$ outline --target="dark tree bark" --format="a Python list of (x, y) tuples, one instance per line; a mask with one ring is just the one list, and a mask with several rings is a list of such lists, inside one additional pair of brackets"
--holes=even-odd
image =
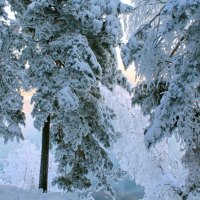
[(48, 184), (48, 174), (49, 156), (49, 150), (50, 132), (50, 116), (48, 116), (46, 121), (42, 130), (42, 139), (41, 156), (40, 170), (39, 185), (39, 189), (42, 189), (44, 193), (47, 192)]

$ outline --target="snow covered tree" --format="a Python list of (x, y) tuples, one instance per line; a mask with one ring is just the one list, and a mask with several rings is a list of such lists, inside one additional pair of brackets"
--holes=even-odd
[[(7, 157), (6, 158), (1, 160), (0, 164), (2, 164), (2, 169), (0, 173), (0, 184), (7, 185), (11, 185), (15, 186), (29, 190), (34, 190), (38, 188), (39, 175), (40, 157), (40, 152), (38, 147), (30, 142), (26, 140), (23, 140), (25, 141), (19, 143), (19, 145), (16, 149), (9, 153)], [(54, 158), (52, 154), (50, 154), (50, 165), (49, 163), (51, 170), (49, 176), (49, 181), (52, 181), (55, 176), (56, 176), (56, 172), (57, 166), (54, 160)], [(50, 191), (53, 191), (58, 188), (49, 187)]]
[[(73, 0), (69, 1), (47, 0), (20, 1), (8, 0), (22, 27), (22, 31), (29, 40), (29, 44), (23, 52), (22, 58), (26, 58), (29, 66), (28, 73), (32, 87), (36, 90), (32, 100), (34, 106), (32, 114), (35, 118), (35, 126), (39, 129), (43, 127), (43, 140), (45, 144), (48, 153), (49, 128), (51, 130), (50, 134), (51, 144), (55, 146), (56, 150), (56, 161), (58, 162), (59, 174), (54, 183), (58, 184), (61, 188), (70, 191), (76, 189), (83, 189), (88, 188), (91, 184), (89, 173), (93, 173), (98, 182), (97, 189), (105, 188), (108, 193), (113, 193), (109, 182), (109, 178), (114, 178), (118, 175), (113, 168), (113, 165), (106, 150), (118, 136), (113, 127), (111, 121), (114, 116), (113, 111), (106, 106), (100, 92), (100, 82), (111, 90), (117, 83), (130, 91), (130, 87), (125, 78), (117, 68), (115, 47), (119, 45), (122, 34), (121, 25), (119, 19), (119, 14), (126, 13), (131, 11), (131, 7), (124, 4), (117, 0), (105, 0), (101, 1), (97, 0)], [(40, 187), (45, 191), (47, 190), (46, 180), (47, 170), (48, 166), (41, 166), (41, 183)], [(44, 152), (42, 160), (48, 165), (48, 154)]]
[(22, 64), (19, 59), (19, 55), (23, 46), (23, 41), (20, 34), (19, 34), (17, 22), (8, 20), (8, 17), (4, 9), (6, 4), (4, 0), (1, 0), (0, 3), (0, 135), (6, 143), (9, 140), (14, 140), (15, 138), (18, 140), (22, 139), (23, 137), (19, 124), (24, 125), (25, 116), (22, 111), (23, 103), (23, 98), (20, 92), (20, 88), (22, 87), (22, 81), (24, 77), (24, 68)]
[(145, 147), (143, 131), (148, 124), (148, 118), (143, 115), (139, 107), (132, 108), (130, 98), (131, 98), (126, 92), (120, 88), (116, 88), (112, 94), (104, 88), (103, 92), (107, 105), (113, 109), (117, 116), (115, 120), (113, 120), (113, 124), (116, 129), (122, 133), (122, 135), (114, 145), (113, 152), (119, 163), (121, 168), (128, 174), (131, 179), (135, 181), (138, 185), (142, 186), (144, 190), (144, 195), (143, 200), (181, 200), (183, 200), (178, 193), (182, 187), (187, 176), (187, 171), (181, 163), (181, 158), (184, 152), (180, 152), (179, 147), (180, 143), (176, 143), (174, 138), (172, 139), (165, 139), (160, 143), (155, 145), (155, 147), (149, 150)]
[(135, 10), (131, 18), (130, 23), (134, 28), (131, 30), (133, 34), (128, 43), (124, 47), (122, 51), (122, 55), (125, 66), (127, 67), (133, 62), (135, 66), (136, 72), (140, 80), (135, 89), (132, 103), (140, 105), (144, 114), (150, 116), (150, 124), (145, 131), (145, 138), (146, 146), (149, 147), (160, 141), (165, 137), (170, 137), (174, 135), (184, 143), (185, 147), (185, 154), (182, 161), (188, 169), (188, 178), (186, 181), (185, 190), (179, 191), (179, 195), (184, 199), (199, 199), (200, 191), (200, 180), (199, 176), (200, 164), (199, 156), (200, 152), (199, 143), (200, 117), (200, 52), (199, 48), (200, 44), (200, 0), (194, 0), (183, 1), (167, 0), (162, 1), (158, 0), (153, 0), (147, 1), (137, 0), (133, 2)]

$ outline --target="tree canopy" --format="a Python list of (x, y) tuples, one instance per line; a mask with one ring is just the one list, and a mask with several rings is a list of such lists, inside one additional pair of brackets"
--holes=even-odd
[(150, 124), (145, 131), (145, 138), (146, 146), (150, 147), (165, 137), (175, 136), (182, 141), (185, 147), (185, 155), (182, 159), (189, 171), (185, 190), (179, 194), (185, 198), (189, 195), (197, 195), (200, 187), (199, 176), (200, 165), (199, 158), (199, 139), (200, 121), (199, 117), (200, 111), (200, 55), (199, 47), (200, 43), (200, 0), (178, 1), (171, 0), (163, 1), (152, 0), (147, 2), (138, 0), (134, 1), (135, 11), (132, 16), (130, 22), (133, 26), (132, 30), (133, 34), (129, 41), (124, 47), (122, 51), (123, 61), (127, 68), (133, 61), (139, 81), (134, 91), (134, 95), (132, 103), (140, 105), (144, 114), (150, 116)]
[(87, 175), (91, 172), (96, 177), (98, 189), (105, 188), (108, 193), (114, 194), (109, 183), (109, 178), (115, 178), (121, 174), (114, 170), (112, 161), (109, 157), (106, 149), (116, 140), (119, 134), (114, 129), (111, 122), (115, 116), (112, 110), (105, 106), (103, 97), (100, 92), (100, 83), (104, 85), (111, 90), (117, 83), (131, 92), (130, 86), (125, 78), (117, 68), (117, 60), (115, 48), (121, 42), (122, 32), (121, 24), (119, 18), (119, 14), (125, 14), (131, 11), (132, 7), (126, 5), (118, 1), (113, 1), (107, 0), (101, 1), (85, 0), (87, 1), (73, 0), (70, 1), (46, 0), (21, 1), (9, 0), (12, 9), (21, 27), (21, 31), (27, 42), (26, 48), (24, 47), (20, 57), (27, 66), (27, 72), (29, 79), (30, 86), (35, 92), (32, 98), (32, 102), (34, 106), (32, 114), (35, 119), (34, 125), (39, 129), (43, 127), (49, 116), (51, 120), (51, 143), (55, 148), (59, 171), (54, 183), (58, 184), (61, 188), (70, 191), (74, 189), (83, 189), (88, 188), (91, 184), (91, 178)]

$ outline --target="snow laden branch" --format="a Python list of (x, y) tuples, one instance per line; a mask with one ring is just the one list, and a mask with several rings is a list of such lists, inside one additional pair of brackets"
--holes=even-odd
[(25, 116), (22, 111), (23, 103), (23, 98), (20, 91), (26, 81), (26, 77), (23, 64), (20, 59), (21, 51), (25, 44), (25, 42), (22, 37), (18, 30), (18, 25), (16, 21), (9, 21), (7, 14), (5, 11), (6, 1), (2, 0), (0, 2), (0, 135), (4, 140), (5, 142), (16, 139), (18, 140), (23, 139), (22, 131), (21, 130), (20, 125), (25, 125)]
[(132, 34), (132, 36), (122, 50), (123, 61), (126, 68), (133, 62), (139, 81), (134, 90), (134, 96), (132, 102), (134, 104), (140, 105), (143, 113), (150, 116), (149, 123), (144, 132), (145, 134), (145, 145), (149, 148), (168, 137), (174, 136), (184, 144), (185, 152), (182, 161), (188, 170), (188, 177), (185, 183), (185, 188), (180, 193), (180, 198), (187, 199), (199, 199), (200, 181), (198, 173), (200, 169), (199, 154), (199, 138), (200, 122), (199, 118), (200, 114), (200, 79), (199, 81), (200, 72), (199, 68), (200, 62), (199, 57), (200, 53), (199, 49), (200, 43), (200, 24), (199, 20), (200, 16), (200, 0), (178, 1), (169, 0), (160, 2), (155, 0), (148, 1), (134, 1), (133, 5), (137, 8), (130, 18), (129, 25), (129, 30)]
[(106, 106), (100, 91), (100, 83), (104, 85), (111, 90), (118, 84), (125, 88), (131, 93), (131, 88), (126, 79), (118, 68), (117, 57), (115, 47), (119, 46), (123, 35), (119, 15), (129, 13), (133, 8), (125, 4), (118, 0), (105, 0), (101, 1), (97, 0), (78, 0), (64, 1), (42, 0), (24, 1), (8, 0), (11, 8), (20, 24), (21, 32), (28, 42), (20, 55), (28, 66), (26, 71), (28, 75), (30, 86), (35, 92), (32, 98), (33, 109), (32, 114), (35, 119), (34, 124), (37, 129), (42, 129), (44, 142), (41, 161), (41, 183), (39, 187), (45, 192), (48, 188), (46, 178), (47, 177), (49, 144), (55, 148), (55, 152), (59, 173), (53, 182), (63, 189), (70, 192), (76, 189), (83, 190), (91, 186), (91, 177), (87, 174), (92, 174), (96, 181), (98, 190), (103, 189), (108, 193), (115, 196), (110, 184), (110, 179), (116, 178), (121, 173), (113, 168), (113, 164), (107, 152), (119, 135), (112, 125), (112, 121), (115, 116), (112, 110)]

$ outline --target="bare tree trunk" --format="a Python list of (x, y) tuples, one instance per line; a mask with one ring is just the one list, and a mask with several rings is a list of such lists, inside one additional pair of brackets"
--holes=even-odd
[(41, 156), (40, 170), (39, 183), (39, 189), (43, 189), (44, 194), (46, 191), (47, 193), (48, 183), (48, 174), (49, 156), (49, 150), (50, 132), (50, 114), (47, 118), (47, 121), (46, 121), (42, 130), (42, 139)]

